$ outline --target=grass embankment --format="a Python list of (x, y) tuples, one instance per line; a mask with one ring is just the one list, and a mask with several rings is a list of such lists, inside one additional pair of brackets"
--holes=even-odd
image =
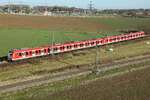
[[(8, 99), (15, 100), (36, 100), (49, 100), (50, 98), (54, 100), (65, 100), (70, 98), (72, 100), (77, 100), (77, 97), (75, 96), (78, 96), (78, 100), (82, 100), (80, 96), (86, 95), (83, 97), (86, 98), (87, 91), (88, 92), (92, 93), (88, 90), (81, 93), (82, 90), (82, 87), (81, 89), (77, 89), (79, 90), (78, 92), (74, 92), (74, 91), (78, 90), (75, 88), (66, 89), (59, 91), (59, 89), (57, 94), (57, 91), (52, 91), (53, 89), (57, 89), (62, 87), (69, 86), (77, 85), (77, 88), (78, 88), (78, 84), (85, 82), (89, 80), (92, 80), (98, 78), (103, 78), (101, 77), (112, 75), (120, 72), (129, 71), (133, 69), (145, 67), (150, 65), (150, 62), (145, 62), (140, 64), (135, 64), (133, 65), (120, 68), (114, 69), (108, 71), (102, 72), (100, 74), (84, 76), (80, 78), (76, 79), (73, 79), (56, 83), (55, 84), (51, 84), (46, 86), (41, 86), (41, 87), (37, 89), (33, 89), (25, 90), (21, 92), (15, 93), (2, 98), (0, 99), (3, 100), (10, 100)], [(90, 100), (90, 96), (94, 95), (92, 94), (90, 94), (88, 99)], [(102, 89), (100, 88), (95, 88), (98, 92), (98, 89)], [(120, 95), (121, 99), (123, 97), (121, 96), (126, 96), (124, 95)], [(88, 86), (86, 83), (84, 87)], [(102, 94), (105, 94), (106, 96), (107, 92), (106, 92)], [(119, 83), (115, 83), (113, 84), (117, 84)], [(131, 88), (133, 87), (129, 87), (127, 88)], [(97, 86), (94, 87), (98, 87), (98, 84)], [(134, 83), (133, 80), (132, 82)], [(96, 93), (95, 96), (97, 95)], [(99, 96), (102, 97), (104, 96)], [(137, 86), (136, 88), (138, 88)], [(127, 92), (126, 90), (125, 92)], [(144, 95), (143, 93), (142, 95)], [(62, 92), (64, 93), (61, 93)], [(96, 97), (95, 98), (96, 100)]]
[[(0, 68), (0, 85), (4, 85), (13, 83), (27, 80), (40, 78), (41, 77), (50, 76), (57, 73), (48, 73), (53, 69), (60, 68), (68, 66), (85, 65), (83, 64), (88, 65), (90, 66), (84, 66), (87, 67), (92, 68), (92, 64), (94, 64), (95, 60), (95, 49), (91, 49), (93, 50), (87, 50), (76, 52), (79, 54), (75, 55), (69, 54), (69, 55), (63, 58), (59, 59), (50, 59), (42, 61), (38, 61), (37, 64), (29, 64), (14, 66), (12, 67)], [(150, 46), (145, 43), (148, 41), (143, 41), (139, 42), (126, 45), (118, 46), (108, 46), (111, 47), (115, 50), (112, 52), (108, 51), (105, 49), (99, 49), (99, 54), (100, 62), (101, 64), (108, 63), (108, 62), (111, 63), (116, 61), (116, 59), (119, 60), (128, 60), (133, 58), (134, 57), (145, 55), (150, 53), (149, 48), (150, 50)], [(66, 72), (70, 71), (72, 70), (66, 70)], [(40, 73), (41, 72), (43, 73)]]
[(66, 42), (75, 41), (88, 40), (96, 38), (101, 38), (108, 35), (110, 36), (115, 35), (121, 34), (118, 32), (108, 32), (104, 31), (100, 33), (100, 32), (79, 31), (75, 31), (59, 30), (47, 30), (29, 29), (0, 29), (0, 57), (2, 56), (6, 56), (8, 55), (8, 51), (12, 49), (21, 48), (26, 48), (37, 47), (51, 45), (51, 39), (52, 33), (54, 33), (55, 41), (55, 43), (62, 43)]
[(144, 30), (146, 26), (147, 27), (149, 28), (150, 24), (150, 18), (125, 18), (119, 17), (121, 18), (82, 18), (83, 20), (94, 21), (104, 25), (105, 26), (106, 26), (111, 29), (115, 31), (124, 30), (131, 30), (129, 29), (133, 30), (134, 29), (141, 30), (143, 28)]

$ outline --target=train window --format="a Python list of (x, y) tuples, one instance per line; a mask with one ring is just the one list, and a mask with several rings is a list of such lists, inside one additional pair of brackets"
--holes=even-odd
[(116, 41), (116, 38), (112, 39), (115, 41)]
[(22, 56), (22, 53), (19, 53), (19, 56)]
[(39, 53), (41, 53), (41, 50), (39, 50)]
[(74, 45), (74, 47), (77, 47), (77, 45)]
[(50, 52), (50, 48), (48, 48), (48, 52)]
[(99, 44), (99, 41), (96, 41), (96, 44)]
[(67, 46), (67, 49), (69, 49), (69, 46)]
[(129, 34), (128, 38), (132, 37), (130, 36)]
[(60, 47), (60, 51), (61, 50), (64, 48)]
[(28, 52), (24, 53), (27, 55), (28, 55)]
[(32, 55), (32, 51), (30, 51), (30, 55)]
[(54, 48), (54, 51), (57, 51), (58, 49), (59, 48)]
[(47, 50), (45, 48), (44, 50), (45, 54)]
[(85, 44), (80, 44), (80, 47), (83, 47), (84, 45)]
[(89, 43), (84, 44), (87, 46), (88, 44)]
[(35, 52), (38, 53), (37, 49)]
[(67, 49), (72, 48), (71, 44), (70, 46), (67, 46)]
[(94, 45), (94, 42), (92, 42), (92, 45)]

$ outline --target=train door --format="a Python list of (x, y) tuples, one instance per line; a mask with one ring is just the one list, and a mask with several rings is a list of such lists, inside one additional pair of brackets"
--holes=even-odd
[(44, 55), (44, 49), (41, 49), (41, 55)]
[(32, 52), (32, 56), (36, 56), (35, 51), (34, 49)]
[(23, 50), (22, 54), (22, 58), (26, 58), (25, 53)]

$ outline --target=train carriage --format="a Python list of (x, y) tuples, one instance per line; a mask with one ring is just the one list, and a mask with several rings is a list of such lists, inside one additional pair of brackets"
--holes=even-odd
[(112, 43), (116, 43), (122, 41), (133, 39), (140, 38), (145, 36), (145, 32), (142, 31), (140, 32), (133, 33), (121, 35), (116, 36), (106, 37), (103, 39), (99, 39), (89, 40), (77, 42), (62, 44), (51, 46), (35, 48), (28, 48), (30, 49), (25, 48), (13, 50), (9, 51), (8, 56), (8, 61), (14, 61), (26, 59), (40, 56), (44, 56), (54, 54), (60, 53), (67, 52), (75, 50), (83, 49), (88, 48), (95, 47), (96, 45), (101, 46), (99, 45), (104, 45)]

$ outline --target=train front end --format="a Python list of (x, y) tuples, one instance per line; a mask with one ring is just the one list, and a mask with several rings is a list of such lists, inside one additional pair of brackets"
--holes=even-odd
[(10, 50), (8, 54), (8, 61), (11, 62), (13, 58), (13, 55), (14, 51), (12, 50)]

